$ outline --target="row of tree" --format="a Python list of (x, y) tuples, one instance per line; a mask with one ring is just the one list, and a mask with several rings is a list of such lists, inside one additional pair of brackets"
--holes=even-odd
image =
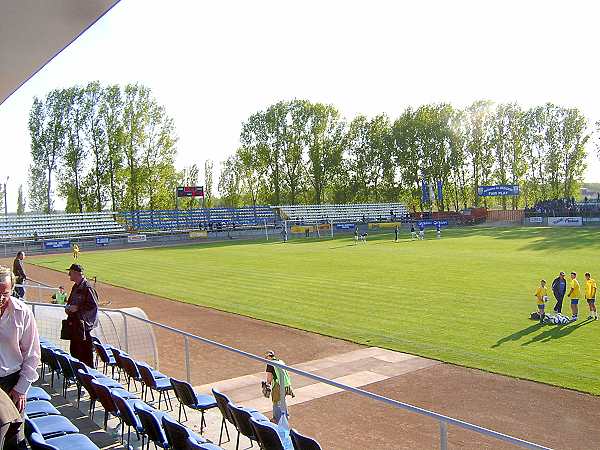
[[(249, 117), (243, 124), (239, 149), (223, 163), (219, 187), (222, 198), (229, 205), (260, 203), (280, 204), (309, 203), (347, 203), (404, 201), (414, 209), (434, 207), (440, 210), (464, 208), (468, 206), (498, 206), (515, 208), (530, 205), (541, 199), (576, 196), (585, 169), (586, 146), (592, 134), (586, 117), (576, 108), (564, 108), (550, 103), (526, 110), (515, 104), (494, 104), (488, 101), (478, 101), (463, 110), (448, 104), (428, 104), (415, 109), (409, 107), (394, 121), (382, 114), (370, 119), (360, 114), (347, 124), (334, 106), (300, 100), (277, 103)], [(477, 196), (477, 186), (492, 184), (518, 184), (522, 188), (520, 197), (495, 199)], [(422, 204), (421, 185), (423, 181), (435, 185), (441, 180), (444, 194), (442, 199), (433, 198), (435, 205)]]
[[(592, 134), (588, 121), (579, 110), (550, 104), (524, 109), (517, 104), (495, 104), (479, 100), (463, 110), (448, 104), (430, 104), (407, 109), (393, 121), (384, 114), (369, 118), (361, 114), (347, 123), (334, 106), (302, 100), (280, 101), (250, 116), (242, 125), (239, 148), (222, 162), (216, 183), (213, 164), (209, 159), (204, 165), (205, 205), (235, 206), (261, 204), (390, 202), (403, 201), (415, 210), (433, 207), (441, 210), (483, 205), (515, 208), (534, 204), (538, 200), (576, 195), (585, 168), (586, 148)], [(201, 171), (196, 164), (177, 172), (174, 164), (177, 138), (173, 121), (147, 88), (138, 84), (102, 86), (96, 81), (87, 85), (53, 90), (43, 99), (35, 98), (29, 116), (32, 163), (30, 168), (29, 207), (35, 211), (52, 212), (56, 194), (66, 200), (68, 212), (174, 208), (176, 200), (174, 194), (177, 185), (198, 185)], [(491, 184), (518, 184), (522, 188), (520, 197), (491, 199), (477, 197), (477, 186)], [(433, 199), (434, 205), (422, 204), (420, 185), (423, 181), (433, 184), (443, 182), (443, 199)], [(183, 199), (179, 205), (184, 208), (198, 206), (199, 200)], [(214, 198), (215, 187), (221, 198)]]
[[(125, 210), (171, 208), (175, 206), (174, 192), (177, 185), (185, 182), (198, 183), (198, 167), (193, 166), (181, 172), (175, 170), (176, 141), (174, 122), (151, 94), (150, 89), (138, 84), (129, 84), (122, 89), (117, 85), (103, 87), (96, 81), (87, 85), (53, 90), (43, 99), (35, 98), (29, 116), (32, 160), (29, 177), (29, 203), (32, 210), (49, 212), (53, 210), (55, 193), (66, 200), (67, 212), (98, 211), (109, 208), (115, 211)], [(212, 195), (210, 183), (207, 183), (207, 200), (210, 204)], [(212, 173), (212, 163), (208, 161), (205, 168)], [(189, 200), (185, 206), (191, 205)]]

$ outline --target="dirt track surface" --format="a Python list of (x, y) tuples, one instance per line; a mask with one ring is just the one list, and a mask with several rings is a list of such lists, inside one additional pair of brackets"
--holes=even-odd
[[(523, 438), (552, 448), (589, 450), (600, 449), (600, 397), (446, 364), (441, 364), (366, 386), (366, 390), (504, 433)], [(351, 351), (362, 347), (352, 343), (193, 305), (177, 302), (99, 283), (97, 287), (101, 299), (112, 299), (111, 307), (141, 307), (150, 319), (260, 355), (271, 348), (283, 355), (287, 363), (293, 364)], [(439, 424), (434, 420), (411, 413), (393, 409), (348, 393), (340, 393), (293, 406), (290, 423), (302, 432), (317, 438), (325, 450), (406, 449), (439, 449)], [(260, 371), (258, 363), (195, 343), (191, 348), (192, 376), (194, 385), (209, 383)], [(185, 377), (183, 365), (183, 341), (160, 329), (156, 333), (162, 371), (174, 377)], [(485, 438), (478, 434), (448, 426), (449, 448), (474, 449), (511, 449), (515, 447), (494, 439)], [(54, 285), (69, 284), (67, 275), (27, 264), (26, 269), (31, 279)]]

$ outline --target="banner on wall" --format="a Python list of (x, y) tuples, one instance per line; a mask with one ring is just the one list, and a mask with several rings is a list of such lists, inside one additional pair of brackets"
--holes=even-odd
[(478, 186), (478, 196), (517, 196), (521, 193), (518, 185), (492, 185), (488, 186)]
[(583, 222), (582, 217), (548, 217), (548, 226), (560, 226), (567, 227), (582, 226)]
[(529, 220), (530, 223), (537, 223), (535, 224), (543, 223), (543, 217), (530, 217)]
[(71, 243), (70, 240), (66, 240), (62, 239), (64, 240), (50, 240), (44, 241), (44, 248), (47, 249), (67, 249), (71, 247)]
[(96, 237), (96, 245), (105, 246), (109, 244), (110, 242), (110, 237)]
[(136, 234), (132, 235), (128, 235), (128, 243), (132, 243), (145, 242), (147, 239), (146, 235), (142, 234)]
[(355, 228), (355, 224), (353, 223), (343, 223), (339, 224), (335, 224), (335, 229), (340, 230), (354, 230)]
[(396, 226), (401, 227), (401, 223), (393, 222), (384, 222), (380, 223), (369, 223), (368, 225), (369, 229), (384, 229), (395, 228)]
[(189, 238), (193, 239), (200, 238), (208, 238), (208, 232), (206, 231), (201, 230), (199, 231), (190, 231), (189, 234)]

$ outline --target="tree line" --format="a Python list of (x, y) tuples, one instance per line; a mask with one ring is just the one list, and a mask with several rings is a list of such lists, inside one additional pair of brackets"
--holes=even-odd
[[(347, 123), (334, 106), (301, 100), (279, 102), (250, 116), (242, 125), (239, 149), (223, 163), (219, 187), (223, 201), (229, 205), (268, 203), (272, 204), (388, 202), (403, 201), (412, 209), (458, 210), (470, 206), (516, 208), (534, 204), (538, 200), (576, 196), (585, 171), (586, 147), (592, 135), (592, 128), (583, 114), (576, 108), (567, 108), (549, 103), (526, 109), (515, 103), (496, 105), (489, 101), (477, 101), (462, 110), (449, 104), (429, 104), (407, 109), (394, 121), (384, 114), (369, 118), (360, 114)], [(519, 197), (499, 198), (478, 197), (478, 185), (519, 184), (521, 191)], [(431, 198), (432, 204), (422, 204), (422, 181), (434, 186), (442, 181), (444, 198)]]
[[(515, 103), (496, 105), (489, 101), (478, 101), (463, 109), (447, 104), (429, 104), (406, 109), (394, 121), (384, 114), (370, 118), (360, 115), (346, 121), (334, 105), (296, 100), (281, 101), (253, 114), (242, 123), (239, 148), (221, 163), (219, 171), (209, 159), (204, 163), (205, 206), (223, 206), (379, 202), (404, 202), (413, 210), (433, 208), (447, 210), (478, 206), (516, 208), (531, 205), (542, 199), (576, 196), (585, 169), (586, 147), (592, 137), (593, 127), (578, 109), (549, 104), (524, 109)], [(87, 85), (53, 90), (43, 98), (34, 98), (29, 117), (32, 162), (29, 174), (29, 208), (34, 211), (53, 212), (55, 195), (65, 199), (67, 212), (175, 208), (175, 186), (199, 184), (200, 168), (195, 164), (178, 171), (175, 167), (177, 137), (173, 120), (147, 87), (137, 84), (103, 86), (97, 81)], [(493, 199), (477, 196), (477, 186), (491, 184), (519, 184), (522, 193), (519, 197)], [(439, 180), (443, 185), (443, 199), (433, 198), (434, 204), (422, 204), (421, 187), (423, 180), (435, 186)], [(181, 199), (179, 206), (185, 208), (200, 206), (199, 199)]]

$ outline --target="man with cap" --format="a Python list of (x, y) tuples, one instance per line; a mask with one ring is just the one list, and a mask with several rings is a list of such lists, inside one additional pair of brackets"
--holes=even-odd
[(73, 264), (68, 268), (69, 279), (75, 283), (72, 288), (65, 309), (70, 330), (70, 354), (90, 367), (93, 367), (93, 345), (91, 337), (91, 331), (96, 326), (98, 310), (98, 296), (94, 288), (83, 274), (84, 270), (82, 266), (78, 264)]
[[(271, 397), (273, 405), (273, 422), (278, 423), (283, 415), (286, 414), (286, 419), (289, 418), (285, 396), (289, 395), (293, 397), (295, 396), (292, 390), (291, 381), (288, 373), (285, 369), (269, 364), (266, 366), (266, 381), (271, 387)], [(265, 357), (277, 363), (285, 365), (285, 362), (277, 358), (274, 351), (271, 350), (266, 353)], [(283, 380), (283, 396), (280, 380)]]
[(552, 283), (552, 287), (553, 293), (557, 301), (556, 305), (554, 307), (554, 312), (558, 313), (562, 313), (562, 304), (565, 294), (566, 294), (567, 282), (565, 278), (565, 272), (561, 271), (558, 277), (555, 278)]

